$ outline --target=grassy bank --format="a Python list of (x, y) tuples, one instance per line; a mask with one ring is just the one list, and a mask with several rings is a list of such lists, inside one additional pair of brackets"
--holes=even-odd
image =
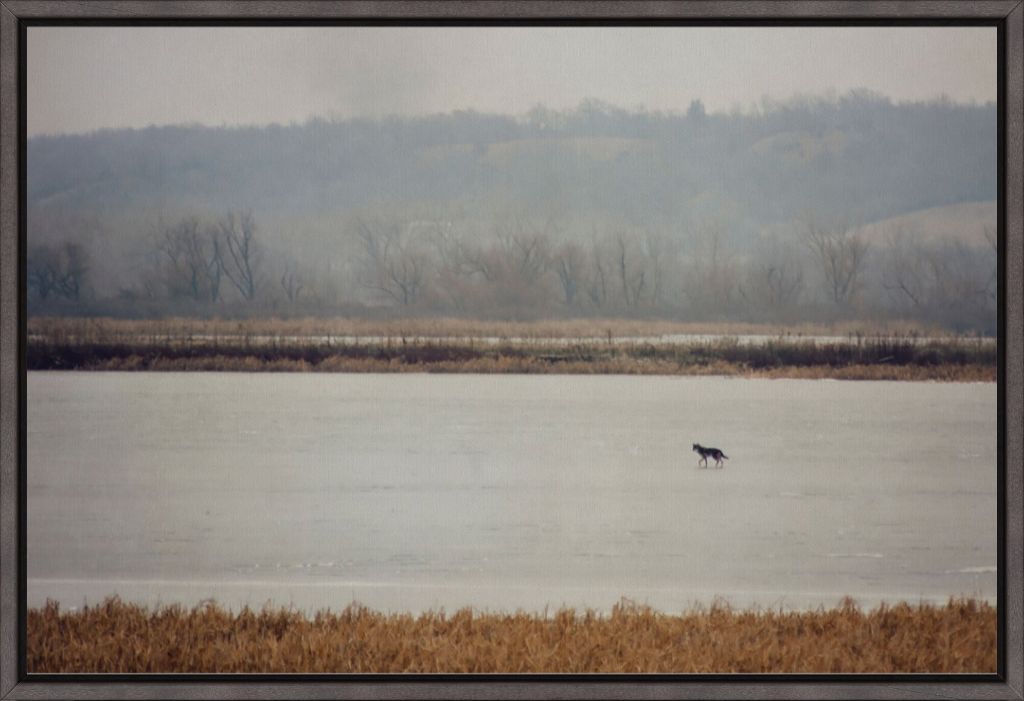
[(907, 336), (917, 338), (940, 338), (950, 335), (941, 329), (910, 321), (881, 322), (868, 324), (856, 322), (782, 324), (725, 322), (688, 322), (653, 319), (590, 318), (540, 320), (534, 321), (494, 321), (444, 317), (384, 319), (336, 318), (266, 318), (239, 320), (171, 317), (163, 319), (119, 319), (104, 317), (55, 317), (37, 316), (28, 319), (28, 333), (51, 337), (70, 336), (83, 337), (157, 337), (218, 336), (379, 337), (402, 338), (422, 337), (437, 338), (604, 339), (610, 336), (619, 339), (674, 335), (837, 337)]
[(28, 369), (197, 371), (398, 372), (707, 375), (898, 380), (989, 381), (996, 380), (996, 344), (982, 339), (938, 338), (918, 334), (865, 336), (861, 333), (808, 337), (802, 333), (761, 327), (744, 329), (758, 339), (742, 343), (739, 336), (717, 334), (714, 327), (674, 327), (661, 322), (645, 328), (637, 322), (566, 322), (559, 335), (553, 322), (497, 326), (475, 326), (463, 320), (420, 322), (399, 328), (382, 321), (371, 327), (362, 322), (283, 322), (137, 321), (41, 319), (29, 323)]
[(528, 614), (486, 614), (463, 609), (449, 616), (442, 612), (386, 615), (353, 605), (338, 613), (321, 612), (311, 617), (287, 610), (240, 611), (235, 614), (211, 604), (189, 609), (174, 605), (152, 610), (114, 600), (75, 612), (61, 611), (55, 603), (28, 612), (26, 665), (29, 673), (60, 672), (322, 672), (517, 673), (521, 672), (670, 673), (930, 673), (995, 672), (996, 666), (996, 610), (987, 603), (955, 599), (942, 606), (900, 604), (863, 611), (848, 600), (835, 609), (807, 612), (735, 611), (723, 605), (670, 616), (624, 602), (607, 615), (563, 609), (551, 616)]

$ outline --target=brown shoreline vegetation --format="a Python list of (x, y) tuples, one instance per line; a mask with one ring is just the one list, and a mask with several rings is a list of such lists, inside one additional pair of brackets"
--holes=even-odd
[(465, 608), (454, 613), (382, 614), (353, 603), (339, 613), (322, 611), (310, 616), (288, 609), (241, 610), (233, 613), (209, 601), (190, 609), (174, 604), (151, 610), (113, 598), (79, 611), (62, 611), (55, 602), (28, 611), (26, 668), (29, 673), (158, 673), (162, 672), (407, 673), (995, 673), (997, 622), (995, 606), (970, 599), (951, 599), (944, 605), (897, 603), (864, 612), (849, 598), (833, 609), (796, 612), (776, 610), (741, 611), (720, 603), (678, 614), (666, 614), (622, 600), (608, 615), (563, 608), (552, 615), (484, 613)]
[(605, 338), (609, 333), (617, 338), (675, 335), (858, 336), (939, 338), (951, 335), (938, 327), (928, 326), (916, 321), (811, 323), (784, 324), (729, 322), (689, 322), (658, 319), (578, 318), (523, 321), (503, 321), (448, 317), (369, 319), (346, 317), (322, 318), (258, 318), (239, 320), (212, 318), (171, 317), (160, 319), (123, 319), (107, 317), (70, 317), (36, 316), (28, 319), (28, 334), (92, 336), (184, 336), (201, 334), (218, 336), (245, 335), (321, 337), (326, 336), (344, 337), (515, 338), (534, 339)]
[[(734, 324), (721, 325), (605, 320), (570, 320), (562, 322), (473, 322), (466, 320), (367, 321), (363, 320), (263, 320), (240, 322), (192, 320), (136, 321), (98, 319), (35, 318), (28, 323), (27, 365), (29, 370), (307, 372), (587, 374), (706, 375), (775, 378), (988, 382), (996, 380), (996, 345), (987, 339), (934, 337), (916, 327), (903, 335), (879, 326), (872, 337), (856, 328), (803, 326), (796, 329)], [(724, 334), (760, 335), (756, 342), (742, 344), (737, 336)], [(827, 342), (813, 336), (829, 335)]]

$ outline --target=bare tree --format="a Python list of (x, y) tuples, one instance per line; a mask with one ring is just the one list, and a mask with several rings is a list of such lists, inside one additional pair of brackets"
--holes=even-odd
[(758, 310), (778, 312), (784, 309), (793, 307), (798, 301), (804, 286), (803, 266), (795, 251), (788, 246), (777, 241), (771, 241), (761, 245), (747, 265), (744, 283), (739, 287), (739, 291), (748, 306)]
[(85, 248), (77, 242), (68, 241), (63, 244), (63, 255), (65, 263), (63, 274), (58, 280), (58, 287), (64, 296), (73, 299), (79, 299), (89, 269), (88, 254)]
[(301, 278), (295, 269), (293, 263), (286, 263), (280, 279), (280, 284), (287, 298), (291, 302), (298, 300), (304, 286)]
[(458, 234), (454, 221), (446, 217), (439, 217), (428, 222), (426, 226), (428, 239), (435, 252), (441, 268), (447, 269), (457, 275), (463, 272), (463, 242)]
[(896, 303), (920, 317), (956, 327), (967, 327), (981, 323), (991, 326), (994, 322), (995, 300), (995, 257), (988, 246), (971, 246), (955, 240), (933, 243), (918, 242), (901, 229), (888, 233), (887, 247), (881, 269), (882, 285)]
[(431, 220), (426, 226), (428, 242), (433, 252), (436, 265), (434, 277), (435, 286), (443, 297), (445, 302), (458, 311), (465, 311), (474, 297), (475, 278), (478, 272), (486, 277), (489, 271), (479, 252), (466, 242), (460, 234), (452, 214), (445, 213)]
[(79, 299), (89, 270), (88, 255), (84, 247), (75, 241), (66, 241), (56, 247), (46, 245), (33, 247), (27, 256), (26, 281), (28, 289), (40, 299), (46, 299), (52, 296), (75, 300)]
[(609, 300), (609, 284), (610, 264), (607, 260), (604, 248), (598, 241), (596, 233), (594, 233), (591, 244), (590, 268), (587, 285), (587, 294), (592, 304), (599, 308), (605, 307)]
[(29, 291), (34, 293), (37, 298), (44, 300), (57, 292), (57, 280), (60, 275), (61, 264), (59, 254), (56, 250), (48, 246), (37, 246), (29, 250), (27, 258), (27, 287)]
[(971, 247), (960, 241), (949, 241), (942, 245), (932, 248), (924, 258), (931, 284), (931, 306), (950, 316), (963, 316), (956, 311), (978, 314), (994, 309), (995, 293), (993, 272), (995, 267), (980, 247)]
[(769, 307), (776, 308), (792, 305), (798, 296), (803, 286), (803, 272), (799, 262), (792, 259), (786, 260), (761, 262), (756, 265), (755, 270), (760, 283), (759, 289), (761, 301)]
[(157, 239), (156, 248), (163, 263), (162, 268), (164, 282), (172, 296), (187, 296), (197, 301), (204, 299), (214, 302), (219, 301), (223, 266), (220, 243), (215, 231), (202, 230), (198, 218), (186, 217), (175, 225), (164, 227)]
[(664, 237), (648, 231), (644, 238), (643, 245), (643, 251), (647, 259), (650, 272), (650, 302), (653, 307), (661, 306), (665, 289), (666, 267), (670, 265), (677, 254), (675, 246)]
[(529, 284), (535, 283), (548, 270), (550, 263), (549, 249), (553, 223), (550, 218), (542, 227), (518, 214), (498, 224), (497, 239), (501, 255), (500, 259), (507, 274), (518, 277), (523, 281)]
[(706, 225), (691, 238), (683, 285), (684, 293), (694, 309), (719, 315), (734, 306), (739, 289), (737, 267), (734, 254), (725, 246), (723, 231), (718, 225)]
[(417, 302), (425, 279), (426, 267), (426, 255), (406, 239), (402, 227), (396, 222), (368, 221), (360, 217), (355, 223), (356, 232), (365, 253), (368, 272), (363, 278), (362, 283), (366, 288), (379, 292), (403, 306), (411, 306)]
[(252, 301), (257, 295), (259, 268), (259, 253), (256, 238), (256, 223), (250, 211), (244, 211), (237, 214), (230, 212), (222, 219), (218, 226), (218, 231), (223, 261), (222, 269), (224, 274), (239, 292), (245, 300)]
[(542, 224), (516, 213), (499, 215), (492, 228), (492, 236), (482, 240), (478, 237), (460, 242), (458, 260), (459, 275), (474, 282), (470, 287), (475, 308), (493, 314), (519, 316), (534, 313), (554, 298), (552, 267), (551, 238), (552, 226), (550, 220)]
[(633, 309), (637, 307), (647, 284), (647, 272), (637, 249), (635, 240), (620, 232), (615, 239), (615, 263), (621, 288), (624, 304), (627, 309)]
[(585, 273), (585, 255), (581, 246), (575, 242), (568, 242), (559, 247), (554, 256), (554, 266), (560, 282), (562, 294), (562, 300), (566, 306), (572, 307), (576, 304), (578, 295)]
[(825, 288), (830, 301), (839, 307), (847, 307), (855, 298), (860, 288), (861, 277), (869, 246), (865, 241), (848, 226), (842, 223), (826, 224), (813, 214), (806, 214), (802, 222), (804, 243), (810, 250), (822, 272)]
[(221, 295), (221, 284), (225, 269), (220, 240), (215, 230), (208, 230), (207, 234), (210, 245), (210, 250), (209, 254), (206, 258), (206, 271), (209, 293), (209, 298), (211, 302), (216, 302), (220, 301)]
[(463, 242), (460, 249), (460, 271), (470, 276), (477, 276), (489, 283), (493, 283), (497, 279), (499, 272), (499, 261), (497, 261), (493, 251), (482, 245)]
[(922, 308), (930, 302), (931, 287), (929, 266), (925, 260), (925, 252), (922, 247), (913, 245), (907, 232), (901, 228), (888, 232), (886, 236), (887, 249), (883, 258), (881, 269), (882, 286), (898, 303), (907, 304), (914, 308)]

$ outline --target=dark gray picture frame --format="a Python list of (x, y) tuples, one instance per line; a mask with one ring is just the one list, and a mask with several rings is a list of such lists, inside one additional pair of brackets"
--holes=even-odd
[[(0, 699), (73, 698), (613, 698), (837, 698), (886, 699), (921, 698), (1024, 699), (1024, 564), (1024, 503), (1022, 447), (1022, 377), (1024, 229), (1022, 122), (1024, 118), (1024, 5), (1021, 0), (876, 2), (699, 0), (691, 2), (625, 2), (606, 0), (573, 2), (472, 0), (465, 2), (316, 2), (163, 0), (159, 2), (0, 0), (0, 313), (0, 586)], [(24, 487), (19, 481), (19, 460), (25, 460), (19, 419), (24, 400), (20, 335), (24, 305), (20, 282), (20, 179), (25, 129), (19, 95), (25, 22), (54, 19), (106, 21), (341, 20), (433, 21), (474, 20), (564, 21), (571, 20), (696, 22), (711, 21), (751, 23), (789, 21), (828, 24), (922, 21), (952, 24), (983, 21), (999, 27), (1004, 49), (1000, 52), (1003, 128), (1000, 204), (1003, 323), (1002, 387), (1000, 413), (1005, 471), (1001, 477), (1000, 596), (1002, 626), (999, 675), (985, 678), (917, 677), (910, 675), (856, 679), (818, 676), (742, 679), (672, 676), (635, 678), (539, 677), (408, 678), (389, 676), (260, 681), (260, 677), (183, 677), (178, 681), (138, 681), (123, 676), (38, 682), (21, 676), (19, 601), (24, 602), (19, 531), (25, 523), (19, 508)]]

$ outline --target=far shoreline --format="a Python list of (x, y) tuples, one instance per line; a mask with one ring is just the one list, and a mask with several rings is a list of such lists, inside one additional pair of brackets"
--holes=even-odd
[(812, 380), (989, 383), (998, 380), (995, 367), (981, 364), (917, 366), (853, 365), (837, 367), (823, 365), (807, 366), (785, 366), (756, 369), (733, 363), (720, 362), (704, 365), (637, 363), (594, 364), (567, 362), (541, 364), (529, 361), (510, 361), (502, 357), (469, 363), (409, 363), (380, 359), (358, 360), (329, 360), (317, 365), (286, 359), (267, 359), (256, 356), (216, 356), (201, 358), (129, 355), (69, 367), (57, 362), (52, 364), (34, 363), (29, 371), (92, 372), (210, 372), (388, 374), (464, 374), (618, 376), (714, 377), (745, 379), (797, 379)]
[(422, 373), (717, 376), (748, 378), (969, 382), (996, 382), (998, 345), (990, 337), (951, 336), (939, 330), (907, 326), (803, 325), (795, 327), (623, 320), (576, 320), (524, 322), (494, 322), (453, 319), (372, 321), (353, 319), (248, 320), (244, 321), (186, 319), (146, 320), (41, 317), (28, 322), (27, 370), (226, 372)]

